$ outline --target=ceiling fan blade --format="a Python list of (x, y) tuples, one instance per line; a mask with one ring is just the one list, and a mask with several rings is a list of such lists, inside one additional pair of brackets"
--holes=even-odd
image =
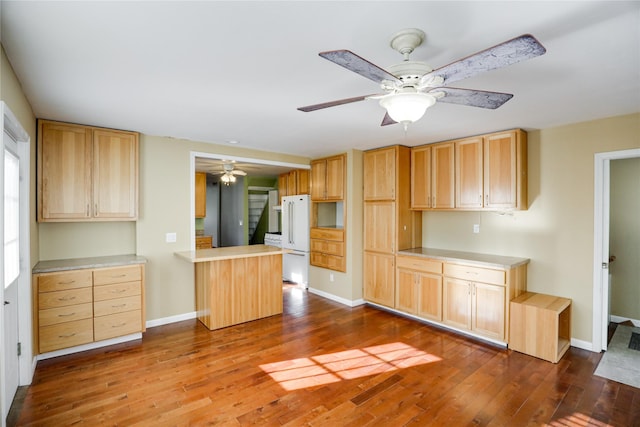
[(483, 72), (506, 66), (542, 55), (547, 51), (532, 35), (525, 34), (469, 56), (435, 70), (425, 76), (441, 76), (444, 80), (443, 85), (471, 77)]
[(324, 103), (318, 104), (302, 107), (296, 108), (299, 110), (305, 112), (309, 112), (330, 107), (351, 103), (355, 102), (362, 101), (371, 96), (375, 96), (379, 94), (374, 94), (370, 95), (366, 95), (357, 97), (343, 99)]
[(431, 90), (430, 93), (435, 94), (439, 92), (444, 93), (444, 96), (438, 99), (438, 102), (442, 102), (491, 109), (496, 109), (505, 103), (513, 97), (513, 94), (458, 88), (450, 88), (442, 87)]
[(245, 176), (248, 174), (244, 171), (238, 170), (235, 170), (231, 171), (231, 174), (241, 176)]
[(397, 122), (392, 119), (387, 112), (385, 115), (381, 123), (381, 126), (385, 126), (395, 124), (397, 124)]
[(384, 80), (398, 81), (397, 77), (379, 67), (354, 53), (348, 50), (338, 50), (318, 53), (320, 56), (362, 76), (367, 78), (377, 83), (381, 83)]

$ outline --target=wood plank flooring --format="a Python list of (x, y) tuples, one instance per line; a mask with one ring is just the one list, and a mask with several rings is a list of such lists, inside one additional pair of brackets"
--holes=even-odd
[(220, 425), (323, 426), (515, 426), (538, 425), (565, 426), (640, 426), (640, 390), (592, 375), (602, 355), (572, 347), (557, 365), (445, 331), (367, 306), (350, 308), (287, 285), (284, 294), (284, 314), (212, 332), (194, 320), (148, 329), (142, 340), (38, 362), (33, 384), (25, 391), (16, 424), (44, 426), (84, 425), (152, 426)]

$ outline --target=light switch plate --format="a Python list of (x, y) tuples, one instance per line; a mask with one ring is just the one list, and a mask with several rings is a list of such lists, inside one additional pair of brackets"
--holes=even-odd
[(479, 233), (480, 231), (480, 225), (478, 224), (474, 224), (473, 227), (473, 233)]
[(166, 233), (166, 242), (169, 243), (175, 243), (177, 239), (177, 236), (175, 232), (171, 233)]

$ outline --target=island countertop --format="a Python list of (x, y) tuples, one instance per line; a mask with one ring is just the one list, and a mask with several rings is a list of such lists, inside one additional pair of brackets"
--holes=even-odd
[(527, 258), (522, 258), (480, 253), (468, 252), (452, 250), (447, 250), (432, 248), (419, 247), (405, 250), (398, 251), (398, 255), (402, 255), (422, 257), (442, 260), (454, 263), (457, 262), (468, 264), (474, 264), (479, 266), (509, 269), (517, 267), (521, 265), (528, 264), (530, 260)]
[(229, 259), (263, 256), (282, 254), (291, 252), (274, 246), (264, 245), (248, 245), (246, 246), (238, 246), (202, 249), (193, 251), (176, 252), (175, 255), (187, 261), (195, 263), (224, 260)]

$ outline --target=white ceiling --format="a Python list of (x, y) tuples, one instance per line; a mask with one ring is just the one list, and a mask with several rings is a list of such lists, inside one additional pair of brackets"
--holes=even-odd
[[(2, 43), (37, 117), (138, 131), (142, 133), (216, 143), (237, 140), (237, 146), (318, 158), (352, 148), (366, 149), (399, 143), (410, 146), (510, 128), (538, 129), (640, 111), (640, 2), (599, 2), (565, 1), (500, 2), (298, 1), (282, 2), (214, 1), (184, 2), (174, 1), (108, 2), (2, 1)], [(323, 50), (349, 49), (383, 68), (401, 61), (401, 55), (389, 47), (390, 36), (401, 29), (417, 27), (426, 32), (426, 42), (411, 55), (411, 60), (423, 60), (436, 68), (524, 33), (532, 34), (548, 49), (546, 55), (455, 83), (459, 87), (513, 93), (515, 97), (496, 111), (450, 104), (437, 104), (405, 132), (401, 125), (379, 126), (385, 111), (374, 101), (370, 100), (307, 113), (295, 110), (301, 106), (380, 92), (375, 83), (317, 56)]]

